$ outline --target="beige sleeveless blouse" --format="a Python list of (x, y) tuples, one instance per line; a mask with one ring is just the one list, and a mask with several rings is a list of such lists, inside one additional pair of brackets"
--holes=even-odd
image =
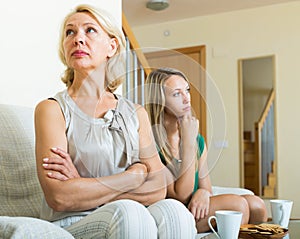
[[(122, 172), (133, 163), (139, 161), (139, 137), (138, 133), (139, 123), (134, 104), (121, 96), (114, 95), (119, 100), (115, 109), (108, 110), (103, 118), (94, 118), (84, 113), (76, 104), (68, 94), (67, 89), (56, 94), (54, 98), (59, 104), (65, 118), (66, 124), (66, 134), (68, 142), (68, 151), (81, 177), (92, 178), (112, 175)], [(94, 210), (82, 212), (56, 212), (49, 207), (44, 198), (41, 213), (41, 218), (51, 221), (57, 220), (68, 216), (77, 215), (85, 215)]]

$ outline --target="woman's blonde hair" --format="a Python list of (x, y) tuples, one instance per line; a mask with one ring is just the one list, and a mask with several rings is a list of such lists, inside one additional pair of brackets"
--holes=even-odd
[(166, 131), (164, 127), (164, 121), (165, 99), (165, 92), (164, 88), (166, 80), (170, 78), (171, 76), (176, 75), (181, 77), (189, 82), (187, 77), (180, 71), (176, 69), (172, 68), (159, 68), (152, 71), (148, 76), (145, 83), (145, 90), (146, 94), (145, 101), (145, 107), (148, 113), (152, 127), (153, 132), (158, 149), (159, 148), (160, 152), (163, 156), (166, 164), (171, 164), (172, 160), (172, 156), (169, 144), (167, 142), (167, 138)]
[(114, 21), (112, 16), (107, 12), (101, 9), (97, 9), (89, 5), (84, 4), (78, 6), (70, 13), (66, 16), (62, 24), (61, 29), (59, 44), (59, 56), (62, 62), (67, 68), (64, 73), (61, 79), (65, 83), (67, 87), (71, 85), (73, 81), (74, 75), (74, 70), (68, 66), (65, 57), (65, 53), (63, 48), (63, 44), (65, 37), (65, 26), (67, 21), (70, 17), (76, 13), (83, 12), (88, 13), (93, 16), (98, 23), (109, 36), (109, 37), (117, 39), (118, 46), (117, 50), (114, 56), (108, 59), (106, 66), (106, 82), (107, 86), (112, 92), (123, 82), (123, 78), (125, 74), (125, 52), (124, 54), (126, 44), (125, 37), (123, 33)]

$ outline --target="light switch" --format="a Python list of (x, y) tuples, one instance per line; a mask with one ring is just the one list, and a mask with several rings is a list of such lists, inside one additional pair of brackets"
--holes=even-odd
[(226, 140), (215, 140), (214, 145), (216, 148), (228, 148), (228, 141)]

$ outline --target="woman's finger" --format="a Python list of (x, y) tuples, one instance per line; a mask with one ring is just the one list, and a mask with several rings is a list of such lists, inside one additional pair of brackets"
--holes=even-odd
[(50, 149), (52, 150), (51, 151), (56, 154), (62, 157), (63, 158), (67, 159), (70, 158), (68, 153), (59, 148), (55, 147), (54, 147)]
[(43, 167), (46, 169), (54, 171), (59, 172), (62, 174), (67, 175), (69, 170), (63, 165), (57, 164), (49, 164), (45, 163), (44, 162)]
[(189, 209), (192, 214), (195, 219), (196, 217), (196, 213), (197, 215), (196, 208), (194, 207), (190, 207), (189, 205)]
[(206, 207), (205, 212), (205, 216), (208, 216), (209, 214), (209, 207)]
[(50, 170), (50, 169), (63, 175), (66, 177), (62, 179), (66, 180), (72, 178), (79, 178), (80, 176), (75, 166), (74, 165), (72, 160), (69, 154), (63, 150), (55, 147), (50, 149), (52, 152), (59, 156), (60, 157), (52, 157), (44, 159), (44, 163), (43, 167), (46, 169)]
[(65, 181), (69, 179), (64, 175), (56, 171), (50, 171), (52, 172), (48, 172), (47, 175), (49, 178), (56, 179), (61, 181)]
[(201, 211), (201, 216), (200, 217), (201, 219), (205, 218), (205, 209), (204, 207)]
[(43, 163), (50, 164), (56, 164), (63, 165), (65, 161), (65, 160), (59, 157), (48, 157), (50, 158), (45, 158), (43, 159)]
[(195, 217), (196, 221), (199, 221), (201, 218), (201, 208), (199, 207), (197, 207), (197, 212)]

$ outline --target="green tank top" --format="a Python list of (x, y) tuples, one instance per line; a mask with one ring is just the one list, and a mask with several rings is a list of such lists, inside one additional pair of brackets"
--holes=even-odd
[[(199, 160), (199, 159), (202, 154), (204, 149), (205, 143), (204, 137), (202, 135), (198, 134), (196, 139), (197, 141), (198, 148), (197, 155), (197, 160)], [(199, 176), (198, 169), (197, 167), (195, 174), (195, 180), (193, 193), (197, 191), (196, 190), (198, 189), (199, 180)], [(164, 157), (159, 150), (159, 155), (161, 160), (165, 165), (166, 163), (165, 159)]]
[[(197, 157), (198, 161), (199, 159), (202, 154), (204, 150), (205, 142), (204, 137), (202, 135), (198, 134), (197, 139), (198, 148)], [(195, 181), (193, 193), (195, 193), (197, 191), (199, 182), (199, 174), (198, 169), (197, 167), (195, 174)]]

